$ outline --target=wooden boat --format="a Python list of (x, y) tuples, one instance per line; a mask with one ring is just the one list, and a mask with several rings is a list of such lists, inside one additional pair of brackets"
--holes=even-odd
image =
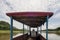
[[(31, 37), (30, 35), (26, 34), (23, 35), (21, 35), (13, 39), (14, 40), (28, 40), (28, 38), (33, 38), (31, 39), (36, 40), (37, 35), (36, 37)], [(39, 34), (39, 36), (40, 40), (46, 40), (43, 36)]]
[[(13, 12), (11, 13), (7, 13), (7, 14), (11, 19), (11, 23), (10, 28), (11, 26), (10, 30), (11, 28), (11, 33), (10, 40), (28, 40), (29, 36), (30, 37), (34, 40), (38, 40), (35, 38), (39, 37), (39, 40), (48, 40), (48, 19), (54, 14), (51, 12)], [(38, 27), (42, 27), (40, 26), (44, 25), (45, 21), (46, 23), (46, 39), (40, 34), (37, 35), (39, 36), (33, 37), (30, 36), (32, 35), (24, 34), (24, 24), (28, 25), (29, 27), (29, 31), (31, 31), (32, 26), (33, 28), (37, 28), (37, 33), (38, 31)], [(12, 37), (13, 33), (12, 33), (13, 31), (12, 26), (13, 28), (13, 19), (19, 22), (23, 23), (23, 35), (21, 35), (15, 38)]]

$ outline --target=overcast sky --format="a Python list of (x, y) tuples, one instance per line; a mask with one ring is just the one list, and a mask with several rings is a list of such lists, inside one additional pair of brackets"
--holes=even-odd
[[(56, 28), (60, 26), (60, 0), (0, 0), (0, 21), (2, 21), (2, 20), (10, 23), (10, 19), (6, 14), (6, 13), (11, 12), (18, 12), (31, 11), (37, 11), (42, 12), (42, 11), (46, 12), (50, 11), (54, 13), (54, 14), (49, 20), (49, 29), (51, 29), (52, 27), (52, 29)], [(22, 28), (22, 23), (20, 23), (16, 21), (14, 21), (14, 26), (20, 29)], [(47, 28), (45, 27), (46, 25), (44, 23), (43, 27), (44, 25), (43, 29)], [(25, 24), (25, 29), (27, 27)]]

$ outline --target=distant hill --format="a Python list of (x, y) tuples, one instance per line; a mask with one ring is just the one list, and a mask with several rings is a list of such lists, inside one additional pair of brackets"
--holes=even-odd
[(55, 30), (59, 31), (60, 29), (60, 27), (56, 28)]
[[(60, 27), (55, 28), (57, 29), (48, 29), (48, 31), (60, 31)], [(47, 30), (42, 30), (45, 31)]]
[[(0, 21), (0, 30), (10, 30), (10, 24), (4, 21)], [(12, 28), (15, 30), (20, 30), (18, 29), (14, 27)], [(19, 29), (21, 30), (23, 29)]]

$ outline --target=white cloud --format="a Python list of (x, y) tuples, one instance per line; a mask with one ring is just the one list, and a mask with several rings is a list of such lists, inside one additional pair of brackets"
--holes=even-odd
[(48, 0), (44, 1), (46, 0), (16, 0), (12, 1), (14, 0), (9, 0), (11, 4), (13, 4), (15, 9), (17, 10), (15, 11), (47, 11)]
[(53, 17), (55, 18), (59, 19), (58, 18), (60, 19), (60, 13), (57, 14)]
[(49, 0), (48, 10), (53, 12), (56, 13), (57, 13), (57, 10), (60, 9), (60, 4), (59, 0)]
[[(53, 23), (53, 21), (57, 21), (59, 17), (60, 18), (60, 12), (59, 12), (59, 8), (60, 8), (60, 2), (56, 0), (0, 0), (0, 14), (1, 15), (0, 18), (2, 20), (8, 21), (10, 23), (9, 21), (10, 21), (10, 18), (6, 15), (6, 12), (19, 11), (20, 12), (20, 11), (51, 11), (55, 13), (54, 16), (49, 20), (50, 23), (49, 23), (49, 28), (54, 28), (53, 26), (55, 26), (56, 27), (55, 22)], [(20, 29), (20, 26), (22, 28), (22, 24), (18, 22), (14, 21), (14, 26)], [(46, 28), (45, 26), (43, 27), (44, 30)], [(26, 24), (25, 27), (27, 28)], [(59, 25), (59, 23), (57, 23)], [(57, 20), (54, 19), (57, 19)], [(6, 3), (6, 2), (8, 2)], [(9, 3), (7, 4), (7, 3)], [(8, 4), (10, 4), (8, 5)], [(49, 9), (49, 8), (51, 8)], [(3, 18), (2, 18), (3, 17)], [(51, 20), (52, 19), (52, 20)]]

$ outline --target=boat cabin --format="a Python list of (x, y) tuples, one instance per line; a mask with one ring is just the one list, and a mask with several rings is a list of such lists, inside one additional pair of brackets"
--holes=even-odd
[[(10, 19), (11, 26), (10, 24), (10, 40), (48, 40), (48, 19), (54, 14), (51, 12), (13, 12), (5, 14), (10, 17), (11, 21)], [(15, 38), (13, 38), (13, 19), (17, 21), (22, 23), (23, 25), (23, 35), (21, 35)], [(42, 24), (43, 26), (46, 21), (46, 38), (44, 38), (41, 34), (42, 30), (41, 32), (42, 28)], [(24, 31), (24, 25), (28, 25), (29, 29), (28, 33), (25, 34)], [(38, 28), (37, 29), (37, 31), (36, 31), (33, 29), (31, 32), (31, 28)], [(40, 27), (40, 31), (39, 29)], [(39, 34), (39, 32), (40, 32), (40, 33)]]

